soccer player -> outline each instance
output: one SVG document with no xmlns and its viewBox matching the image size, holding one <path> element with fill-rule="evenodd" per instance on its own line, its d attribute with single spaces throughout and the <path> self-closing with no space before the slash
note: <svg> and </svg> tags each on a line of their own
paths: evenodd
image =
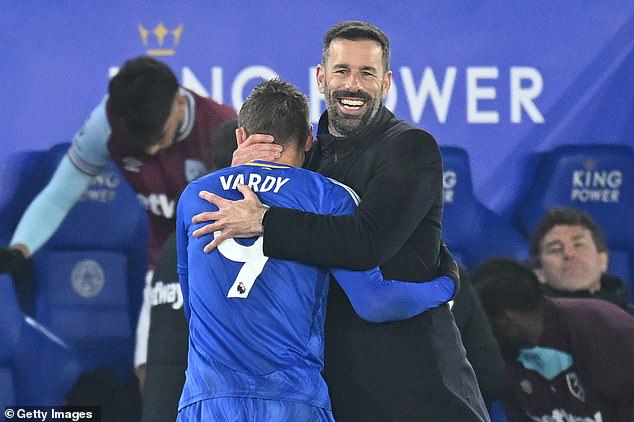
<svg viewBox="0 0 634 422">
<path fill-rule="evenodd" d="M 291 85 L 274 79 L 257 86 L 244 104 L 239 115 L 238 143 L 244 142 L 251 133 L 270 133 L 285 148 L 277 162 L 252 161 L 244 165 L 214 172 L 189 184 L 180 198 L 177 213 L 177 242 L 178 270 L 190 332 L 187 376 L 179 406 L 178 421 L 228 420 L 287 421 L 333 421 L 327 385 L 322 377 L 325 306 L 329 286 L 327 270 L 295 262 L 268 258 L 263 253 L 263 237 L 239 240 L 227 239 L 209 255 L 202 250 L 213 234 L 194 239 L 192 232 L 201 226 L 191 222 L 192 217 L 210 206 L 198 195 L 202 189 L 232 199 L 241 198 L 247 184 L 265 204 L 335 215 L 350 214 L 355 210 L 357 197 L 350 188 L 310 171 L 299 168 L 312 141 L 307 98 Z M 384 280 L 378 268 L 363 272 L 329 269 L 348 296 L 356 312 L 368 322 L 381 322 L 407 318 L 451 300 L 457 281 L 441 276 L 429 283 L 408 283 Z M 451 268 L 453 273 L 458 269 L 447 252 Z"/>
<path fill-rule="evenodd" d="M 109 159 L 115 162 L 147 210 L 150 224 L 149 269 L 153 269 L 155 259 L 162 245 L 174 230 L 176 201 L 187 183 L 208 172 L 211 161 L 210 152 L 213 132 L 225 121 L 235 118 L 235 110 L 200 96 L 179 86 L 176 76 L 167 65 L 153 58 L 143 56 L 126 61 L 118 73 L 109 81 L 108 94 L 92 112 L 83 126 L 74 137 L 70 149 L 59 165 L 50 182 L 28 207 L 18 225 L 8 248 L 0 250 L 0 272 L 16 270 L 52 236 L 70 210 L 89 186 L 93 176 L 99 175 Z M 145 364 L 149 323 L 149 306 L 146 294 L 137 329 L 135 368 L 141 368 Z M 142 384 L 143 369 L 139 373 Z M 152 278 L 149 272 L 146 284 Z"/>
</svg>

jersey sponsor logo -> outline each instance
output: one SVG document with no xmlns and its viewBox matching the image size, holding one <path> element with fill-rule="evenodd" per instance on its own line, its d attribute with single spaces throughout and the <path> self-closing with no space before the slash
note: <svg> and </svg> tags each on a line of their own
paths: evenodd
<svg viewBox="0 0 634 422">
<path fill-rule="evenodd" d="M 152 213 L 152 214 L 170 219 L 174 218 L 175 212 L 176 201 L 163 194 L 157 194 L 153 193 L 148 195 L 138 194 L 136 195 L 144 208 Z"/>
<path fill-rule="evenodd" d="M 571 192 L 570 197 L 572 201 L 587 203 L 590 202 L 597 203 L 618 203 L 620 200 L 620 191 L 623 181 L 623 175 L 621 169 L 597 169 L 595 160 L 588 159 L 583 161 L 583 169 L 573 170 L 571 177 Z"/>
<path fill-rule="evenodd" d="M 585 391 L 581 382 L 578 375 L 574 372 L 569 372 L 571 373 L 566 374 L 566 381 L 570 392 L 574 397 L 583 402 L 585 402 L 586 397 L 585 395 Z"/>
<path fill-rule="evenodd" d="M 175 310 L 181 309 L 183 306 L 183 298 L 181 288 L 178 282 L 164 284 L 162 281 L 158 281 L 151 289 L 150 296 L 150 302 L 152 307 L 165 304 L 167 305 L 171 304 L 171 308 Z"/>
<path fill-rule="evenodd" d="M 457 175 L 455 171 L 450 169 L 443 172 L 443 191 L 444 203 L 454 203 L 454 189 L 457 184 Z"/>
<path fill-rule="evenodd" d="M 141 161 L 133 157 L 124 157 L 122 160 L 124 170 L 130 172 L 139 173 L 142 165 Z"/>
<path fill-rule="evenodd" d="M 244 174 L 240 173 L 234 175 L 220 176 L 220 180 L 223 190 L 236 190 L 239 185 L 246 185 L 255 192 L 264 192 L 273 191 L 273 193 L 278 193 L 281 188 L 291 179 L 287 178 L 270 176 L 262 177 L 261 175 L 254 173 L 249 174 L 248 177 Z"/>
<path fill-rule="evenodd" d="M 185 175 L 188 182 L 190 182 L 206 174 L 207 170 L 203 162 L 198 160 L 187 159 L 185 162 Z"/>
<path fill-rule="evenodd" d="M 94 298 L 100 294 L 105 284 L 105 274 L 103 269 L 100 264 L 93 260 L 87 259 L 78 262 L 74 267 L 71 273 L 71 281 L 73 288 L 78 295 L 85 298 Z"/>
</svg>

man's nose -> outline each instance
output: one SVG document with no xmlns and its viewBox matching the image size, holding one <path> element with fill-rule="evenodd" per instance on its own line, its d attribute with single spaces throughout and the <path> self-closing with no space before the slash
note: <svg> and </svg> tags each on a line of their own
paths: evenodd
<svg viewBox="0 0 634 422">
<path fill-rule="evenodd" d="M 564 254 L 566 258 L 572 258 L 576 255 L 576 251 L 573 245 L 565 245 L 563 251 L 564 249 Z"/>
<path fill-rule="evenodd" d="M 355 91 L 361 91 L 363 88 L 361 82 L 361 75 L 357 72 L 350 72 L 349 76 L 346 81 L 346 89 L 347 89 L 354 92 Z"/>
</svg>

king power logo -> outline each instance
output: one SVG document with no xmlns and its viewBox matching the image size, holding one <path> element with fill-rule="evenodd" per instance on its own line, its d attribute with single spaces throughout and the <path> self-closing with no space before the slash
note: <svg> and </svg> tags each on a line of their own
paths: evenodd
<svg viewBox="0 0 634 422">
<path fill-rule="evenodd" d="M 583 169 L 573 170 L 571 176 L 571 192 L 570 197 L 573 202 L 592 203 L 619 203 L 620 197 L 623 181 L 623 172 L 619 169 L 615 168 L 611 169 L 599 169 L 595 160 L 587 159 L 582 162 Z"/>
<path fill-rule="evenodd" d="M 162 21 L 153 28 L 149 29 L 142 24 L 138 22 L 138 29 L 143 45 L 147 48 L 146 53 L 152 56 L 173 56 L 176 52 L 176 48 L 180 42 L 183 30 L 183 24 L 180 24 L 173 29 L 168 29 Z"/>
<path fill-rule="evenodd" d="M 464 120 L 467 124 L 494 125 L 508 123 L 519 125 L 526 121 L 536 124 L 542 124 L 546 121 L 540 107 L 540 99 L 545 86 L 541 70 L 531 66 L 501 66 L 497 65 L 433 68 L 429 66 L 413 67 L 405 64 L 394 65 L 392 85 L 384 102 L 387 108 L 397 113 L 403 113 L 404 117 L 416 124 L 420 124 L 424 115 L 433 115 L 439 124 L 455 123 L 455 119 Z M 239 110 L 249 93 L 255 81 L 281 77 L 277 70 L 267 66 L 253 64 L 237 70 L 235 74 L 228 74 L 222 65 L 211 65 L 207 75 L 197 74 L 188 66 L 182 66 L 180 78 L 181 85 L 201 95 Z M 154 26 L 138 23 L 137 29 L 146 54 L 154 56 L 174 56 L 183 36 L 184 27 L 182 23 L 169 26 L 161 22 Z M 316 67 L 305 69 L 285 69 L 286 73 L 295 71 L 304 73 L 307 78 L 306 94 L 310 102 L 310 119 L 314 124 L 318 121 L 325 102 L 315 79 Z M 115 76 L 120 68 L 113 66 L 108 71 L 109 77 Z M 463 103 L 460 112 L 452 113 L 457 103 Z M 236 45 L 236 54 L 247 46 Z"/>
</svg>

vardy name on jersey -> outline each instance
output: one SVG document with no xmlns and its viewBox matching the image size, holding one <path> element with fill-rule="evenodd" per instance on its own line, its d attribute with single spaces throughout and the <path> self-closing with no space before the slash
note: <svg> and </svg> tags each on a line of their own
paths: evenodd
<svg viewBox="0 0 634 422">
<path fill-rule="evenodd" d="M 223 190 L 235 190 L 240 185 L 246 185 L 255 192 L 266 192 L 273 191 L 273 193 L 278 193 L 281 187 L 285 185 L 290 180 L 289 178 L 268 176 L 263 177 L 259 174 L 253 173 L 247 175 L 241 173 L 233 175 L 220 176 L 220 180 Z"/>
</svg>

